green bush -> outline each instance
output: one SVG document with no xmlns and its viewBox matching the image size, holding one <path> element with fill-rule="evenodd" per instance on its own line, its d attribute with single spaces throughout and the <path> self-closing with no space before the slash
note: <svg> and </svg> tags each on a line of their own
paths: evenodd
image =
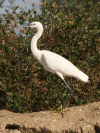
<svg viewBox="0 0 100 133">
<path fill-rule="evenodd" d="M 100 82 L 100 62 L 100 25 L 99 21 L 100 7 L 100 2 L 95 5 L 91 2 L 89 2 L 85 5 L 77 4 L 73 3 L 71 8 L 67 8 L 64 2 L 57 4 L 52 1 L 49 3 L 43 0 L 41 7 L 42 14 L 38 15 L 34 8 L 34 3 L 32 10 L 24 11 L 22 8 L 19 14 L 15 11 L 20 7 L 12 8 L 12 14 L 7 9 L 5 14 L 2 15 L 4 16 L 0 16 L 0 44 L 1 53 L 0 68 L 1 72 L 0 77 L 1 80 L 0 85 L 0 109 L 7 109 L 16 112 L 28 112 L 44 110 L 55 108 L 60 105 L 63 99 L 67 92 L 67 88 L 63 82 L 58 76 L 47 71 L 34 59 L 30 50 L 30 44 L 32 36 L 36 33 L 36 30 L 29 28 L 18 28 L 19 34 L 16 35 L 15 28 L 19 24 L 23 24 L 27 22 L 40 21 L 44 27 L 44 31 L 42 36 L 38 42 L 38 48 L 42 50 L 43 49 L 49 50 L 63 56 L 64 57 L 69 60 L 81 70 L 88 75 L 90 79 L 90 83 L 86 84 L 73 78 L 65 77 L 66 80 L 70 87 L 72 88 L 71 95 L 66 105 L 69 106 L 80 105 L 100 100 L 100 92 L 99 88 Z M 34 15 L 34 17 L 31 16 Z M 5 21 L 2 20 L 5 19 Z"/>
</svg>

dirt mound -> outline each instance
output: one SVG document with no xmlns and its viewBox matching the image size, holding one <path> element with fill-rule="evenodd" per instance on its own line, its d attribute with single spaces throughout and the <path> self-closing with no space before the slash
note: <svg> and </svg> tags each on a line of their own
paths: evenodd
<svg viewBox="0 0 100 133">
<path fill-rule="evenodd" d="M 1 110 L 0 113 L 0 133 L 100 133 L 100 102 L 95 102 L 93 103 L 81 106 L 74 107 L 70 107 L 68 108 L 69 110 L 65 112 L 65 116 L 66 117 L 62 118 L 62 115 L 54 116 L 53 117 L 51 111 L 45 111 L 29 113 L 15 113 L 5 110 Z"/>
</svg>

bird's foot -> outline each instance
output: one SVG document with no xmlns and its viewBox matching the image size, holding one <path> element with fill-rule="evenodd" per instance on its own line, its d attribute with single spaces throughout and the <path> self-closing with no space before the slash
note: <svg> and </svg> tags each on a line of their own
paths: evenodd
<svg viewBox="0 0 100 133">
<path fill-rule="evenodd" d="M 65 115 L 65 111 L 69 110 L 68 109 L 64 109 L 62 105 L 56 110 L 52 111 L 52 115 L 55 116 L 60 115 L 58 114 L 62 114 L 63 119 Z"/>
</svg>

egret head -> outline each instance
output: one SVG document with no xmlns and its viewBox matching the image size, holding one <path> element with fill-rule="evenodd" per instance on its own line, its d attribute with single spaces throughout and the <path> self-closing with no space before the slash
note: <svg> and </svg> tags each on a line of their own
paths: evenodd
<svg viewBox="0 0 100 133">
<path fill-rule="evenodd" d="M 31 27 L 35 28 L 39 29 L 37 28 L 43 27 L 41 23 L 39 22 L 33 22 L 27 25 L 29 26 L 26 27 Z"/>
</svg>

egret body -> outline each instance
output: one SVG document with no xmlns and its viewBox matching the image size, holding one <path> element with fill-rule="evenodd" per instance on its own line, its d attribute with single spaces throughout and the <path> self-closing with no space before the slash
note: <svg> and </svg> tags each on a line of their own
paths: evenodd
<svg viewBox="0 0 100 133">
<path fill-rule="evenodd" d="M 44 50 L 39 50 L 37 47 L 37 42 L 38 40 L 41 36 L 43 32 L 43 27 L 41 23 L 39 22 L 34 22 L 30 24 L 31 25 L 26 27 L 32 27 L 37 29 L 37 34 L 34 36 L 33 37 L 31 41 L 31 50 L 33 55 L 36 59 L 37 60 L 42 64 L 44 68 L 50 72 L 57 74 L 64 82 L 68 88 L 68 94 L 66 94 L 65 100 L 63 104 L 63 108 L 65 107 L 67 100 L 71 92 L 71 89 L 66 82 L 64 78 L 64 76 L 66 76 L 75 77 L 75 78 L 84 82 L 89 82 L 89 77 L 81 71 L 74 65 L 69 61 L 63 57 L 57 54 L 50 51 Z"/>
</svg>

